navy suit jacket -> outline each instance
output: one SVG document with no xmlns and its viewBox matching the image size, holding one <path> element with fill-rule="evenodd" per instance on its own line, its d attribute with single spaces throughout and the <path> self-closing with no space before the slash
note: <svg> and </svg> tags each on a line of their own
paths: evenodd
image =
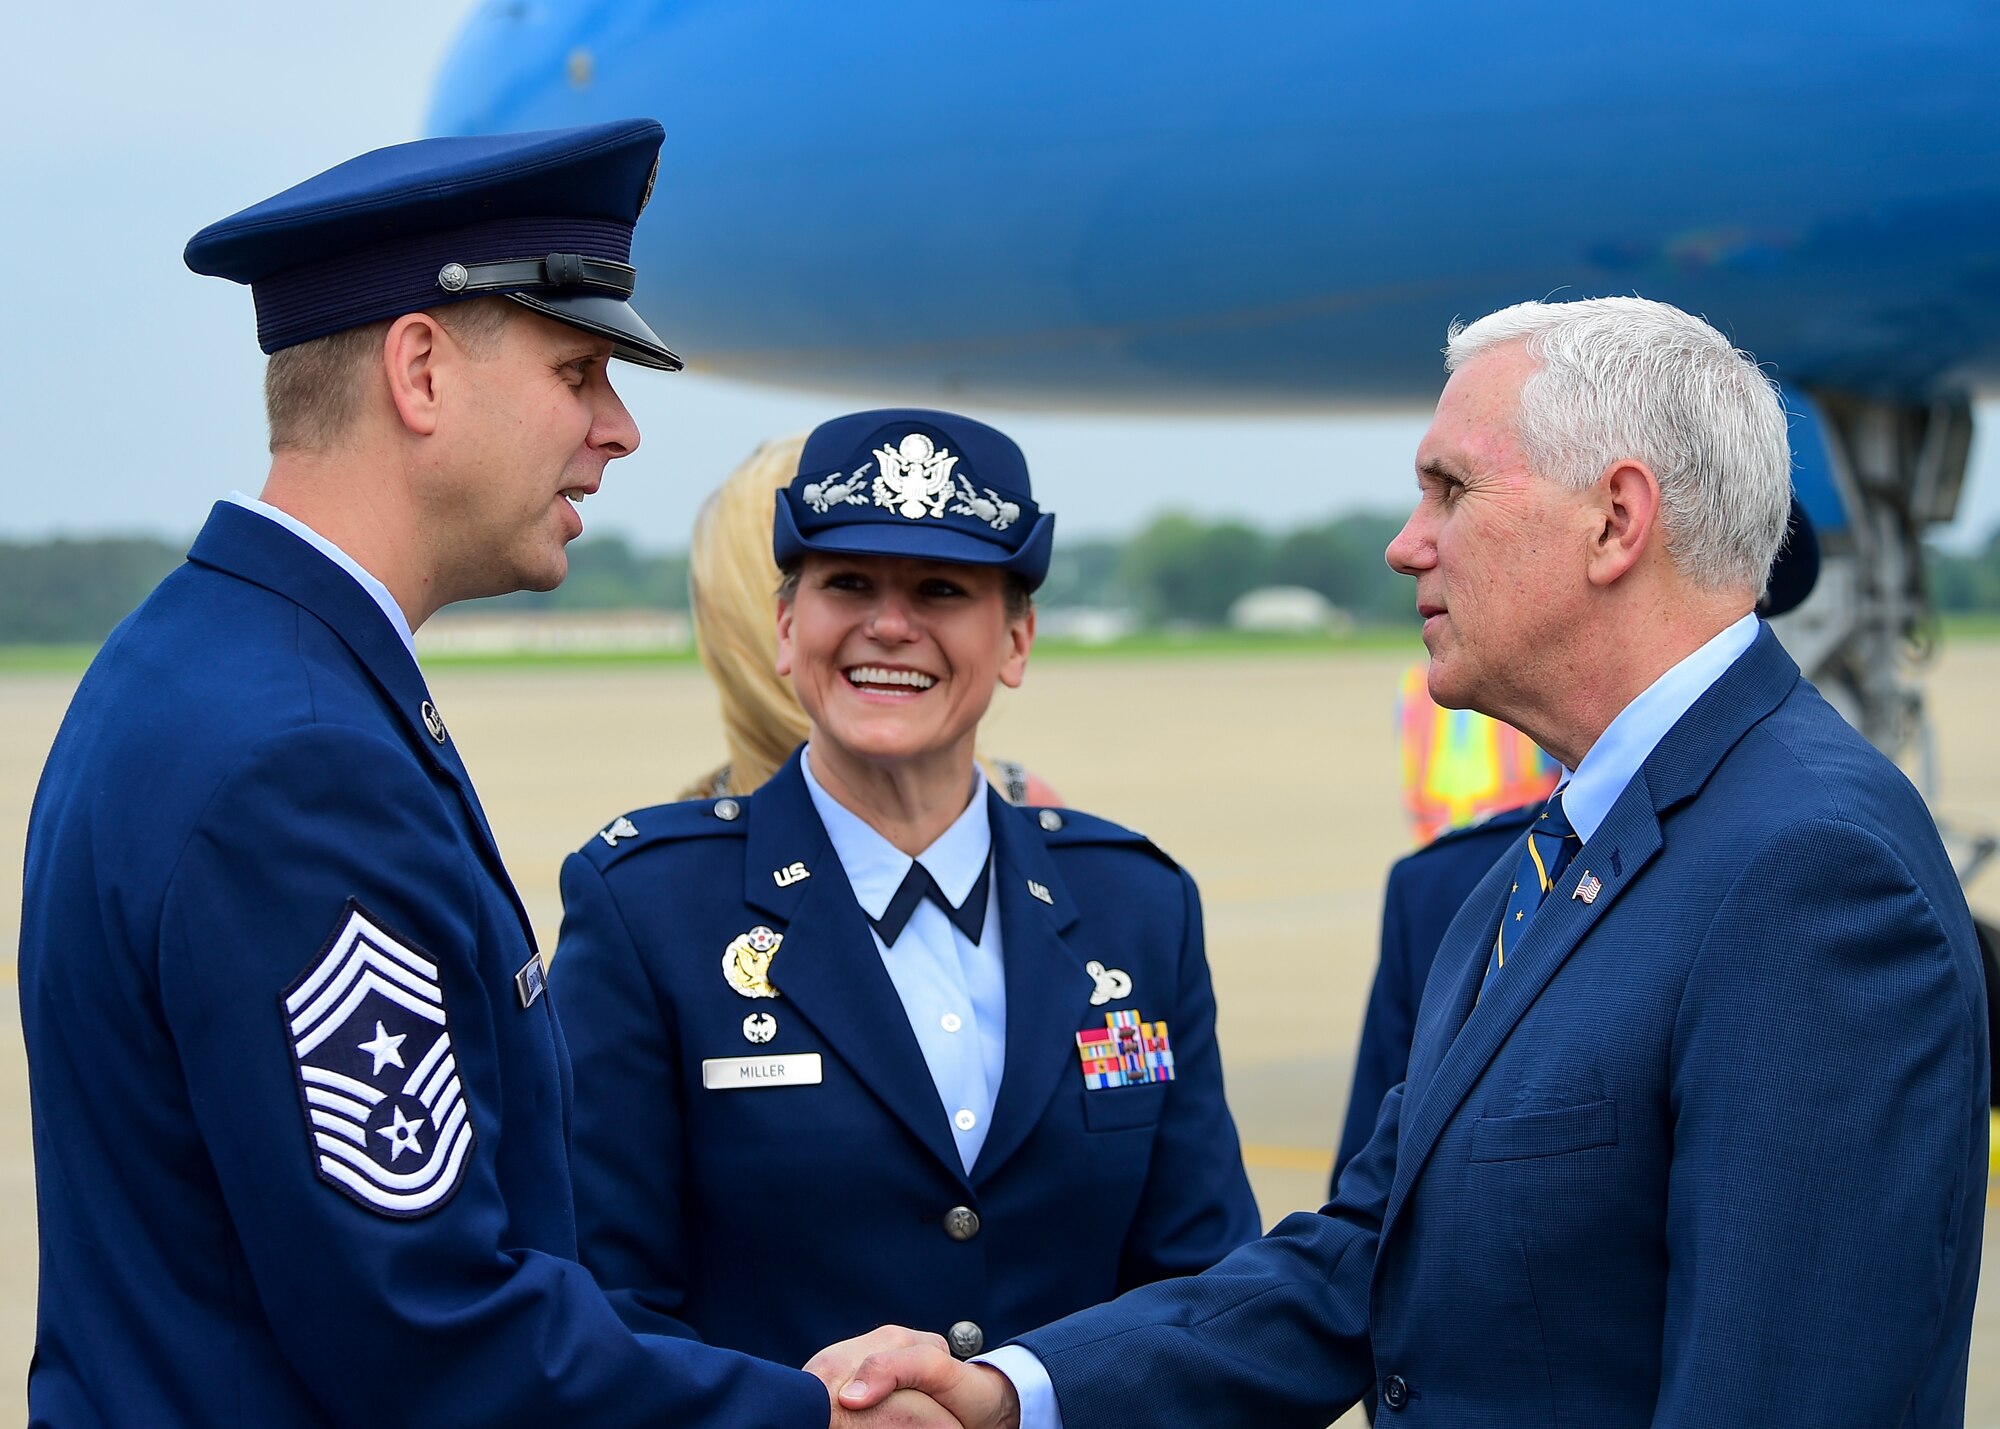
<svg viewBox="0 0 2000 1429">
<path fill-rule="evenodd" d="M 52 1426 L 607 1425 L 825 1425 L 826 1392 L 809 1376 L 706 1347 L 630 1334 L 578 1263 L 565 1147 L 570 1068 L 550 997 L 524 998 L 515 979 L 535 958 L 532 936 L 472 788 L 416 666 L 380 610 L 350 577 L 289 532 L 241 507 L 218 504 L 184 565 L 113 634 L 83 680 L 51 751 L 29 825 L 20 972 L 34 1126 L 41 1251 L 38 1339 L 28 1385 L 31 1422 Z M 434 1050 L 433 1107 L 393 1093 L 368 1114 L 370 1066 L 393 1080 L 423 1046 Z M 372 1120 L 335 1150 L 343 1108 Z M 445 1141 L 459 1149 L 433 1176 L 414 1171 Z M 306 1023 L 331 1036 L 296 1055 Z M 346 1067 L 313 1083 L 306 1065 Z M 360 916 L 368 943 L 344 944 Z"/>
<path fill-rule="evenodd" d="M 1297 1213 L 1202 1276 L 1162 1283 L 1023 1337 L 1048 1368 L 1067 1424 L 1097 1425 L 1136 1403 L 1191 1424 L 1319 1427 L 1375 1384 L 1394 1423 L 1463 1426 L 1932 1426 L 1961 1424 L 1985 1193 L 1987 1045 L 1971 918 L 1926 809 L 1907 780 L 1828 708 L 1767 630 L 1661 741 L 1555 886 L 1501 977 L 1478 993 L 1513 860 L 1482 879 L 1451 926 L 1426 988 L 1405 1085 L 1385 1098 L 1377 1130 L 1320 1213 Z"/>
<path fill-rule="evenodd" d="M 1385 891 L 1378 966 L 1364 1018 L 1346 1116 L 1335 1158 L 1329 1195 L 1346 1164 L 1363 1148 L 1373 1132 L 1384 1095 L 1404 1081 L 1422 993 L 1440 943 L 1466 897 L 1502 857 L 1516 856 L 1519 838 L 1541 803 L 1498 812 L 1478 823 L 1441 834 L 1429 844 L 1397 861 L 1390 870 Z"/>
<path fill-rule="evenodd" d="M 1259 1223 L 1224 1094 L 1198 896 L 1188 876 L 1138 834 L 1066 808 L 1051 820 L 988 794 L 1007 993 L 1005 1064 L 987 1139 L 968 1174 L 907 1016 L 808 792 L 796 755 L 750 798 L 645 808 L 591 839 L 563 868 L 564 926 L 553 970 L 577 1067 L 576 1181 L 583 1256 L 634 1327 L 689 1334 L 796 1364 L 830 1342 L 891 1322 L 943 1333 L 962 1321 L 980 1326 L 986 1345 L 1146 1282 L 1203 1269 L 1257 1234 Z M 1086 1090 L 1075 1037 L 1122 1009 L 1167 1022 L 1177 1070 L 1173 1082 Z M 746 999 L 725 980 L 721 959 L 730 941 L 761 924 L 783 936 L 768 973 L 778 997 Z M 819 1084 L 705 1088 L 704 1062 L 818 1055 Z M 1093 1005 L 1092 959 L 1130 976 L 1130 994 Z M 745 1018 L 772 1016 L 776 1034 L 762 1044 L 746 1041 Z"/>
</svg>

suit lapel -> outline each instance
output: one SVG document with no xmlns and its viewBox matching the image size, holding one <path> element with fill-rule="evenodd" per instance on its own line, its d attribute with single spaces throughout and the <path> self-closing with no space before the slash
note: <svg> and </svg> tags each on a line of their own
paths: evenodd
<svg viewBox="0 0 2000 1429">
<path fill-rule="evenodd" d="M 874 1096 L 954 1174 L 964 1174 L 946 1110 L 850 884 L 813 805 L 795 754 L 748 802 L 744 901 L 769 915 L 784 934 L 784 942 L 771 967 L 770 980 Z M 780 887 L 776 876 L 798 863 L 807 874 Z"/>
<path fill-rule="evenodd" d="M 374 600 L 350 575 L 276 522 L 231 502 L 216 503 L 188 558 L 261 586 L 294 602 L 325 625 L 345 644 L 378 689 L 412 745 L 432 767 L 450 779 L 478 836 L 477 845 L 490 874 L 511 900 L 531 950 L 536 946 L 532 925 L 502 861 L 497 844 L 467 772 L 416 663 Z"/>
<path fill-rule="evenodd" d="M 1447 1125 L 1513 1030 L 1596 923 L 1653 860 L 1664 844 L 1662 820 L 1675 806 L 1693 797 L 1731 748 L 1789 692 L 1799 673 L 1766 625 L 1751 646 L 1679 719 L 1646 759 L 1540 907 L 1505 969 L 1479 997 L 1478 991 L 1519 846 L 1480 885 L 1448 933 L 1438 961 L 1453 969 L 1449 1000 L 1434 1008 L 1446 986 L 1435 977 L 1427 987 L 1405 1092 L 1405 1115 L 1383 1235 Z M 1595 879 L 1599 890 L 1588 903 L 1577 894 L 1585 877 Z"/>
<path fill-rule="evenodd" d="M 994 844 L 994 895 L 999 899 L 1006 996 L 1005 1063 L 989 1132 L 974 1167 L 975 1180 L 996 1172 L 1032 1133 L 1066 1069 L 1076 1070 L 1075 1034 L 1089 1022 L 1095 981 L 1062 936 L 1078 916 L 1044 843 L 1027 828 L 1026 817 L 989 791 L 989 815 Z M 1030 891 L 1030 883 L 1045 889 L 1051 901 L 1044 902 Z"/>
</svg>

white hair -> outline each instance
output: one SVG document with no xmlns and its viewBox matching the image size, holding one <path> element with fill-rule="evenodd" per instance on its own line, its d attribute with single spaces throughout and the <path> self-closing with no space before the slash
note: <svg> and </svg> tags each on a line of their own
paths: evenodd
<svg viewBox="0 0 2000 1429">
<path fill-rule="evenodd" d="M 1640 461 L 1653 471 L 1660 485 L 1667 550 L 1677 569 L 1699 585 L 1711 588 L 1747 587 L 1761 592 L 1785 532 L 1789 508 L 1790 466 L 1786 416 L 1775 383 L 1710 324 L 1669 305 L 1635 297 L 1612 297 L 1555 303 L 1527 302 L 1499 310 L 1469 325 L 1451 325 L 1445 367 L 1453 372 L 1484 351 L 1518 341 L 1537 365 L 1520 394 L 1514 430 L 1535 472 L 1572 488 L 1587 488 L 1620 458 Z"/>
</svg>

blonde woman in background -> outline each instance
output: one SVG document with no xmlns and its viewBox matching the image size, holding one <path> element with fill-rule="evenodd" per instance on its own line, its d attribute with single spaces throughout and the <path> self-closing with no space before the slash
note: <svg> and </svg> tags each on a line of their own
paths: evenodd
<svg viewBox="0 0 2000 1429">
<path fill-rule="evenodd" d="M 679 799 L 749 794 L 762 785 L 808 737 L 808 722 L 789 681 L 775 673 L 778 653 L 772 606 L 781 576 L 772 556 L 771 533 L 775 494 L 795 477 L 805 437 L 795 436 L 763 442 L 710 496 L 695 518 L 689 558 L 690 595 L 698 652 L 720 698 L 727 761 L 680 791 Z M 978 756 L 977 765 L 1008 803 L 1058 807 L 1064 802 L 1050 786 L 1014 761 Z"/>
</svg>

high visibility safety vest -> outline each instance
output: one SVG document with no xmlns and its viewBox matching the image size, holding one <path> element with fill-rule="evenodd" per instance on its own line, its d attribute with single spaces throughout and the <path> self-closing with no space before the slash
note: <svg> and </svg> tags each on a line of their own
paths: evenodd
<svg viewBox="0 0 2000 1429">
<path fill-rule="evenodd" d="M 1398 738 L 1404 803 L 1416 844 L 1422 846 L 1448 830 L 1469 824 L 1488 814 L 1547 798 L 1561 773 L 1558 763 L 1518 730 L 1474 711 L 1443 709 L 1432 702 L 1427 689 L 1427 663 L 1417 663 L 1402 676 L 1397 699 Z"/>
</svg>

